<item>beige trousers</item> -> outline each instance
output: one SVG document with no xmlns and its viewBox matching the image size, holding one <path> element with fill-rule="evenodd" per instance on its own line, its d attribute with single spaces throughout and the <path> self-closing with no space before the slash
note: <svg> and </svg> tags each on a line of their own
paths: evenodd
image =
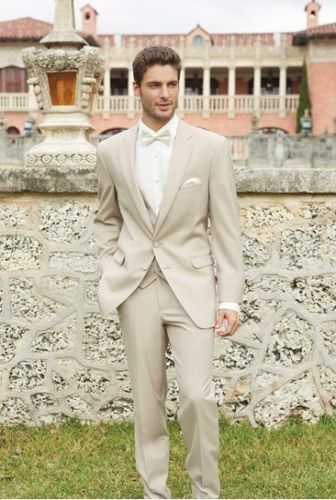
<svg viewBox="0 0 336 500">
<path fill-rule="evenodd" d="M 180 403 L 177 415 L 188 450 L 185 466 L 192 481 L 192 498 L 219 498 L 220 488 L 218 469 L 219 445 L 218 409 L 215 401 L 212 377 L 214 338 L 214 329 L 201 329 L 195 325 L 179 303 L 170 287 L 163 277 L 155 259 L 141 285 L 118 307 L 118 311 L 129 369 L 135 408 L 135 450 L 136 466 L 144 486 L 144 498 L 172 498 L 166 484 L 168 475 L 169 443 L 166 421 L 165 403 L 167 392 L 166 363 L 165 354 L 169 342 L 175 363 Z"/>
</svg>

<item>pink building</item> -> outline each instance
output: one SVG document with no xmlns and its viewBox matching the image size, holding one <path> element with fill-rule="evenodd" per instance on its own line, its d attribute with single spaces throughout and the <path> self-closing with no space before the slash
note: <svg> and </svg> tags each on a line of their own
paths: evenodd
<svg viewBox="0 0 336 500">
<path fill-rule="evenodd" d="M 82 20 L 81 32 L 91 44 L 99 45 L 108 62 L 102 91 L 96 102 L 92 120 L 98 134 L 115 133 L 134 124 L 139 119 L 140 103 L 133 95 L 131 62 L 138 50 L 147 45 L 158 44 L 169 45 L 178 51 L 183 61 L 180 85 L 179 114 L 188 122 L 229 136 L 244 136 L 251 132 L 253 120 L 255 126 L 266 130 L 279 129 L 295 134 L 299 91 L 302 78 L 304 60 L 307 65 L 314 134 L 334 133 L 336 116 L 336 23 L 319 25 L 320 4 L 312 0 L 305 6 L 306 29 L 292 33 L 209 33 L 198 25 L 188 34 L 158 34 L 138 35 L 134 34 L 118 35 L 97 33 L 97 11 L 88 4 L 81 8 Z M 21 50 L 38 42 L 51 28 L 51 24 L 29 18 L 0 22 L 0 110 L 4 113 L 9 132 L 22 132 L 28 113 L 35 113 L 39 124 L 41 117 L 37 112 L 34 96 L 27 85 L 25 69 L 21 57 Z"/>
</svg>

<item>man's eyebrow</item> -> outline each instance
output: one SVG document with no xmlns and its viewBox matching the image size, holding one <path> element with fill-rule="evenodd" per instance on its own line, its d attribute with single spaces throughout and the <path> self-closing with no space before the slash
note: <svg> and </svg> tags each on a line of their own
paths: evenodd
<svg viewBox="0 0 336 500">
<path fill-rule="evenodd" d="M 146 83 L 149 84 L 160 84 L 165 83 L 165 82 L 153 80 L 150 80 Z M 179 81 L 176 79 L 172 80 L 171 80 L 167 82 L 167 84 L 172 83 L 176 83 Z"/>
</svg>

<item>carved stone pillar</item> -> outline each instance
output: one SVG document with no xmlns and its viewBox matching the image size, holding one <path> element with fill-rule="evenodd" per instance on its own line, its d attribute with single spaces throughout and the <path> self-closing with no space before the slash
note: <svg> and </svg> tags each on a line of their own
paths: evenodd
<svg viewBox="0 0 336 500">
<path fill-rule="evenodd" d="M 44 120 L 40 127 L 45 135 L 44 141 L 30 149 L 25 156 L 25 166 L 34 166 L 61 167 L 68 166 L 96 166 L 96 150 L 89 140 L 89 136 L 93 129 L 89 119 L 94 97 L 98 92 L 104 73 L 104 59 L 99 53 L 99 49 L 95 47 L 89 47 L 86 42 L 75 30 L 75 24 L 73 0 L 56 0 L 54 25 L 52 31 L 39 42 L 39 46 L 22 50 L 22 57 L 29 75 L 28 84 L 32 85 L 39 109 L 44 115 Z"/>
</svg>

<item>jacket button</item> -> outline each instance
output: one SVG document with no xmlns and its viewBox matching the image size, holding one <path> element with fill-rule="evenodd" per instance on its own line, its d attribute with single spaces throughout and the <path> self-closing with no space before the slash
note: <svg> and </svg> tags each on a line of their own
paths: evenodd
<svg viewBox="0 0 336 500">
<path fill-rule="evenodd" d="M 140 267 L 142 268 L 141 269 L 145 271 L 149 268 L 145 265 L 144 265 Z"/>
<path fill-rule="evenodd" d="M 154 245 L 153 246 L 157 248 L 158 247 L 160 247 L 160 242 L 154 242 Z"/>
</svg>

